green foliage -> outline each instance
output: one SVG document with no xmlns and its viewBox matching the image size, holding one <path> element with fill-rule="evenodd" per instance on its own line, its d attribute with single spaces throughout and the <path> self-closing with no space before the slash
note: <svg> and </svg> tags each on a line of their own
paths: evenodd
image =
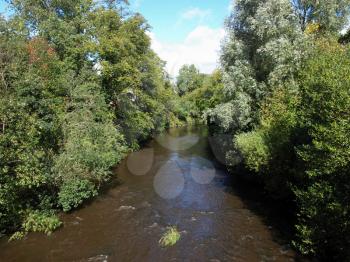
<svg viewBox="0 0 350 262">
<path fill-rule="evenodd" d="M 30 200 L 20 196 L 35 194 L 36 190 L 47 183 L 47 175 L 49 171 L 50 163 L 49 155 L 45 154 L 45 150 L 40 143 L 40 130 L 37 123 L 37 117 L 31 116 L 24 110 L 22 105 L 16 101 L 12 96 L 7 96 L 0 99 L 0 126 L 2 127 L 0 133 L 0 219 L 0 225 L 2 229 L 15 227 L 19 225 L 21 221 L 21 215 L 20 211 Z"/>
<path fill-rule="evenodd" d="M 109 9 L 99 8 L 95 14 L 94 28 L 96 32 L 98 43 L 94 48 L 98 53 L 97 60 L 101 67 L 102 88 L 106 94 L 108 104 L 111 105 L 115 112 L 115 121 L 120 127 L 125 137 L 127 143 L 131 148 L 136 149 L 139 142 L 147 139 L 152 132 L 160 131 L 169 125 L 168 115 L 173 111 L 173 106 L 171 102 L 175 97 L 175 93 L 170 90 L 168 81 L 163 68 L 164 64 L 150 48 L 150 39 L 146 32 L 149 27 L 144 18 L 139 15 L 131 16 L 124 20 L 119 13 Z"/>
<path fill-rule="evenodd" d="M 26 235 L 26 233 L 22 231 L 18 231 L 14 233 L 13 233 L 9 239 L 9 242 L 16 240 L 20 240 L 24 238 Z"/>
<path fill-rule="evenodd" d="M 203 119 L 207 117 L 207 111 L 211 108 L 213 108 L 222 101 L 222 95 L 223 83 L 221 71 L 215 70 L 211 75 L 200 74 L 194 66 L 185 66 L 180 70 L 177 82 L 177 89 L 181 96 L 180 99 L 174 99 L 173 111 L 178 118 L 183 121 L 189 123 Z M 182 90 L 187 90 L 182 92 L 179 91 L 179 90 L 180 85 Z"/>
<path fill-rule="evenodd" d="M 198 88 L 202 86 L 203 82 L 203 78 L 199 71 L 195 66 L 196 65 L 185 65 L 179 70 L 179 74 L 177 78 L 177 84 L 176 82 L 177 90 L 178 94 L 181 96 L 189 92 L 191 92 Z"/>
<path fill-rule="evenodd" d="M 34 211 L 29 213 L 22 225 L 23 228 L 25 232 L 42 232 L 49 235 L 56 229 L 62 225 L 62 223 L 54 213 L 47 211 L 44 212 L 40 211 Z"/>
<path fill-rule="evenodd" d="M 348 177 L 350 170 L 350 96 L 349 92 L 350 82 L 350 60 L 348 47 L 344 48 L 334 41 L 321 39 L 318 43 L 314 56 L 307 64 L 301 78 L 301 84 L 302 102 L 300 107 L 302 128 L 306 130 L 308 142 L 298 147 L 298 153 L 305 166 L 305 176 L 306 186 L 295 189 L 300 208 L 298 234 L 300 241 L 295 244 L 306 254 L 315 253 L 324 257 L 331 257 L 335 259 L 349 259 L 350 255 L 346 250 L 350 243 L 349 232 L 350 211 L 348 203 L 350 182 Z"/>
<path fill-rule="evenodd" d="M 228 35 L 222 51 L 221 62 L 223 69 L 223 100 L 213 109 L 208 111 L 210 125 L 216 125 L 221 132 L 232 133 L 249 131 L 260 122 L 260 111 L 265 99 L 271 95 L 276 87 L 283 86 L 284 81 L 289 81 L 294 86 L 294 79 L 305 56 L 305 46 L 307 42 L 301 30 L 298 29 L 298 21 L 288 0 L 280 0 L 276 1 L 268 0 L 261 3 L 254 0 L 235 1 L 235 10 L 227 21 L 227 27 Z"/>
<path fill-rule="evenodd" d="M 58 196 L 58 201 L 64 211 L 66 212 L 78 207 L 86 200 L 91 198 L 97 195 L 97 191 L 93 183 L 85 179 L 77 178 L 73 178 L 64 182 L 60 189 Z"/>
<path fill-rule="evenodd" d="M 246 164 L 250 169 L 256 172 L 261 172 L 268 163 L 270 159 L 270 154 L 268 146 L 266 143 L 264 134 L 261 132 L 254 131 L 249 133 L 243 133 L 236 136 L 235 139 L 236 147 L 243 156 Z"/>
<path fill-rule="evenodd" d="M 22 227 L 25 232 L 30 231 L 50 232 L 59 224 L 52 215 L 44 213 L 48 210 L 57 209 L 67 211 L 77 207 L 86 200 L 96 195 L 100 186 L 112 177 L 111 169 L 121 160 L 130 149 L 136 149 L 139 142 L 148 139 L 153 132 L 158 132 L 170 125 L 179 122 L 175 109 L 178 98 L 164 69 L 164 64 L 151 49 L 147 23 L 141 15 L 122 11 L 127 9 L 127 1 L 102 1 L 98 2 L 90 0 L 60 1 L 13 0 L 9 2 L 14 14 L 7 19 L 0 18 L 0 231 L 11 233 Z M 21 237 L 24 232 L 18 232 L 13 238 Z M 27 210 L 32 210 L 29 216 Z"/>
<path fill-rule="evenodd" d="M 350 0 L 332 0 L 324 1 L 302 0 L 292 0 L 291 2 L 294 8 L 296 14 L 299 18 L 299 21 L 302 28 L 304 31 L 309 23 L 316 23 L 320 25 L 321 29 L 325 31 L 336 32 L 342 29 L 347 22 L 347 19 L 349 14 L 349 10 Z"/>
<path fill-rule="evenodd" d="M 169 227 L 162 237 L 159 241 L 160 246 L 166 248 L 164 247 L 169 247 L 173 246 L 180 240 L 181 236 L 176 227 Z"/>
<path fill-rule="evenodd" d="M 214 108 L 207 110 L 208 122 L 216 133 L 224 133 L 234 138 L 232 145 L 226 154 L 228 165 L 235 165 L 241 156 L 244 166 L 252 172 L 258 173 L 271 197 L 283 200 L 292 199 L 298 204 L 297 208 L 298 221 L 296 227 L 297 234 L 293 245 L 304 254 L 315 255 L 324 260 L 348 261 L 350 257 L 348 249 L 350 244 L 349 233 L 349 204 L 350 122 L 350 101 L 349 84 L 350 52 L 348 46 L 343 46 L 333 39 L 343 27 L 347 19 L 350 4 L 349 0 L 339 1 L 293 1 L 283 0 L 275 1 L 237 0 L 235 4 L 235 10 L 227 21 L 228 35 L 223 48 L 221 63 L 223 70 L 224 94 Z M 338 40 L 341 44 L 346 44 L 347 35 Z"/>
<path fill-rule="evenodd" d="M 222 75 L 222 71 L 216 70 L 210 75 L 203 75 L 203 80 L 202 85 L 192 91 L 188 93 L 181 99 L 185 101 L 190 101 L 193 105 L 194 109 L 194 113 L 197 117 L 201 117 L 209 108 L 213 108 L 222 101 L 223 97 L 222 90 L 223 90 Z"/>
<path fill-rule="evenodd" d="M 295 176 L 296 160 L 296 154 L 294 150 L 295 137 L 299 134 L 297 106 L 300 104 L 300 98 L 296 93 L 286 88 L 278 88 L 273 94 L 264 104 L 261 111 L 261 122 L 259 126 L 252 131 L 247 133 L 242 133 L 236 136 L 235 141 L 235 147 L 243 157 L 246 167 L 262 175 L 266 188 L 274 198 L 284 198 L 289 197 L 292 193 L 289 184 L 296 183 L 297 177 Z"/>
<path fill-rule="evenodd" d="M 65 142 L 62 153 L 57 157 L 54 169 L 60 180 L 64 181 L 73 178 L 86 178 L 97 183 L 101 183 L 109 178 L 110 168 L 121 160 L 127 150 L 124 143 L 123 137 L 114 126 L 112 120 L 112 115 L 108 111 L 107 106 L 103 97 L 99 91 L 99 87 L 92 82 L 82 78 L 83 83 L 79 84 L 70 91 L 70 98 L 71 102 L 67 104 L 67 111 L 64 116 L 63 129 Z"/>
<path fill-rule="evenodd" d="M 340 45 L 335 40 L 317 39 L 311 57 L 307 62 L 298 77 L 300 86 L 299 91 L 295 93 L 295 88 L 277 88 L 270 98 L 266 99 L 260 111 L 260 124 L 253 131 L 236 135 L 235 140 L 236 149 L 243 157 L 245 165 L 250 169 L 262 175 L 267 189 L 273 197 L 284 198 L 293 194 L 298 204 L 299 210 L 298 214 L 297 237 L 293 244 L 304 254 L 316 255 L 324 259 L 328 258 L 342 260 L 350 258 L 347 249 L 350 242 L 348 222 L 350 220 L 348 204 L 350 184 L 348 179 L 350 159 L 350 142 L 349 137 L 350 129 L 350 99 L 349 88 L 350 84 L 349 71 L 350 66 L 349 49 Z"/>
<path fill-rule="evenodd" d="M 47 210 L 43 211 L 33 210 L 35 211 L 32 210 L 28 211 L 22 224 L 22 231 L 18 231 L 13 234 L 12 235 L 9 239 L 9 241 L 18 240 L 22 239 L 29 232 L 40 232 L 49 235 L 55 230 L 60 227 L 62 223 L 52 210 Z"/>
</svg>

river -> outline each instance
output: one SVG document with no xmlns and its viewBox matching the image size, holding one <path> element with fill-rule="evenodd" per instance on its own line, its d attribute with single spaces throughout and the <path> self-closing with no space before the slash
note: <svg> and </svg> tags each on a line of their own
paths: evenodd
<svg viewBox="0 0 350 262">
<path fill-rule="evenodd" d="M 153 261 L 249 261 L 301 261 L 297 255 L 281 237 L 281 229 L 277 230 L 259 210 L 264 210 L 266 205 L 255 198 L 249 198 L 249 189 L 235 185 L 235 181 L 216 160 L 210 148 L 206 127 L 185 127 L 172 129 L 157 136 L 138 152 L 133 153 L 115 169 L 117 177 L 112 186 L 95 199 L 80 209 L 71 213 L 61 215 L 64 226 L 50 236 L 32 232 L 23 240 L 8 243 L 6 239 L 0 240 L 0 261 Z M 181 233 L 181 238 L 175 246 L 161 249 L 158 242 L 168 226 L 176 226 Z"/>
</svg>

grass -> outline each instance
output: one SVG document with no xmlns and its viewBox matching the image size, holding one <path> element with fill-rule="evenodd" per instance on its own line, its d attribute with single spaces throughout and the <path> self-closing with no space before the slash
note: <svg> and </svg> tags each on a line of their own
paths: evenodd
<svg viewBox="0 0 350 262">
<path fill-rule="evenodd" d="M 179 232 L 176 227 L 169 227 L 162 237 L 159 241 L 160 246 L 163 247 L 169 247 L 174 245 L 179 241 L 181 236 Z"/>
</svg>

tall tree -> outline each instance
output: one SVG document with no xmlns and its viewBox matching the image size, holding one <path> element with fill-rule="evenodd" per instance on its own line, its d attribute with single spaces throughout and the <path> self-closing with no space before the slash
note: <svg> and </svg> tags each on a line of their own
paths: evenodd
<svg viewBox="0 0 350 262">
<path fill-rule="evenodd" d="M 177 90 L 180 96 L 183 96 L 185 93 L 194 91 L 196 89 L 202 86 L 203 82 L 203 78 L 200 73 L 198 69 L 193 64 L 191 65 L 184 65 L 184 66 L 180 68 L 179 73 L 176 84 L 177 86 Z"/>
<path fill-rule="evenodd" d="M 225 98 L 223 103 L 209 113 L 211 121 L 222 128 L 225 133 L 231 130 L 248 130 L 258 122 L 260 104 L 271 92 L 274 87 L 285 81 L 293 82 L 293 78 L 300 64 L 303 53 L 303 36 L 297 25 L 298 21 L 288 0 L 271 1 L 237 0 L 234 11 L 227 21 L 228 36 L 224 45 L 221 58 L 221 62 L 224 72 L 224 88 Z"/>
<path fill-rule="evenodd" d="M 324 30 L 331 32 L 336 32 L 340 31 L 347 22 L 350 9 L 350 0 L 329 0 L 325 1 L 319 0 L 291 0 L 293 6 L 296 14 L 297 14 L 299 19 L 300 25 L 303 31 L 305 30 L 308 24 L 313 23 L 317 24 Z"/>
</svg>

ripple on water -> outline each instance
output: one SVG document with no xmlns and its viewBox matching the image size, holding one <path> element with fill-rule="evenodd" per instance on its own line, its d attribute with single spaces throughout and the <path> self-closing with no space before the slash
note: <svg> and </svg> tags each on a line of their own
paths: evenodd
<svg viewBox="0 0 350 262">
<path fill-rule="evenodd" d="M 92 257 L 88 258 L 88 260 L 86 261 L 91 262 L 107 262 L 108 260 L 108 255 L 99 255 Z"/>
<path fill-rule="evenodd" d="M 130 210 L 135 210 L 136 208 L 132 206 L 120 206 L 117 210 L 117 211 Z"/>
</svg>

